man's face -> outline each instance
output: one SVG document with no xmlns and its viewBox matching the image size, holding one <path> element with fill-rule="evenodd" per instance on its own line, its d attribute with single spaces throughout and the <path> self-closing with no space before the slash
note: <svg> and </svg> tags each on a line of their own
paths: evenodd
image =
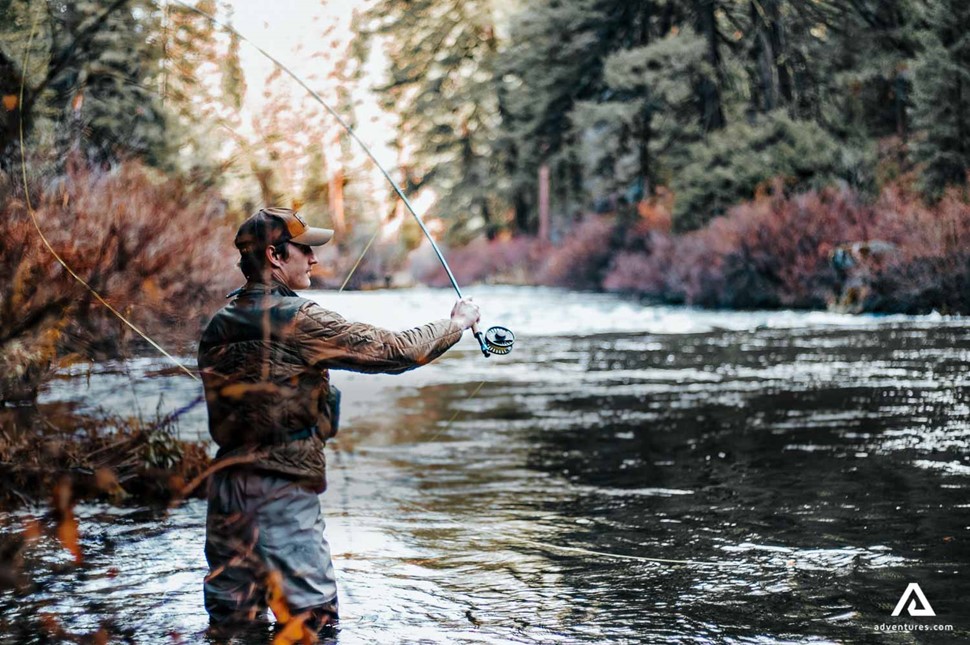
<svg viewBox="0 0 970 645">
<path fill-rule="evenodd" d="M 288 242 L 288 256 L 284 259 L 277 255 L 274 270 L 278 279 L 291 289 L 307 289 L 310 285 L 310 271 L 312 266 L 317 263 L 312 247 Z"/>
</svg>

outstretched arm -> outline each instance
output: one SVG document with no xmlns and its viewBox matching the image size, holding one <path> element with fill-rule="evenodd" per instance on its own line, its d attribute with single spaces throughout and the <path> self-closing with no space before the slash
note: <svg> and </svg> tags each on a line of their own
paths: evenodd
<svg viewBox="0 0 970 645">
<path fill-rule="evenodd" d="M 296 321 L 301 338 L 300 347 L 308 363 L 324 368 L 349 370 L 362 372 L 398 374 L 431 362 L 459 341 L 463 331 L 479 320 L 478 307 L 466 301 L 459 301 L 453 310 L 451 317 L 401 332 L 395 332 L 363 323 L 350 322 L 339 315 L 316 305 L 308 305 L 301 310 Z"/>
</svg>

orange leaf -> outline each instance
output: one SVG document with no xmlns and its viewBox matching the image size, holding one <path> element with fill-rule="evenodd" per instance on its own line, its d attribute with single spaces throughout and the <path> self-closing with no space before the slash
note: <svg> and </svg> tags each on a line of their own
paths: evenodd
<svg viewBox="0 0 970 645">
<path fill-rule="evenodd" d="M 152 302 L 159 302 L 164 299 L 164 294 L 153 277 L 147 277 L 142 283 L 142 291 Z"/>
<path fill-rule="evenodd" d="M 40 523 L 35 518 L 30 518 L 24 522 L 24 529 L 23 536 L 26 542 L 32 542 L 41 537 L 42 531 Z"/>
<path fill-rule="evenodd" d="M 285 624 L 283 628 L 275 637 L 273 641 L 273 645 L 294 645 L 298 643 L 305 645 L 311 645 L 317 642 L 316 636 L 311 630 L 307 629 L 304 623 L 309 614 L 302 614 L 299 616 L 294 617 Z"/>
<path fill-rule="evenodd" d="M 278 622 L 289 623 L 292 617 L 282 586 L 282 574 L 278 571 L 274 570 L 269 572 L 266 582 L 268 591 L 268 605 L 272 610 Z"/>
<path fill-rule="evenodd" d="M 113 471 L 109 468 L 100 468 L 95 471 L 95 483 L 98 489 L 103 492 L 112 493 L 116 492 L 120 485 Z"/>
<path fill-rule="evenodd" d="M 55 616 L 46 612 L 40 613 L 41 627 L 45 633 L 50 636 L 58 636 L 63 634 L 63 629 Z"/>
<path fill-rule="evenodd" d="M 232 398 L 241 398 L 249 394 L 263 393 L 266 394 L 279 394 L 279 387 L 272 383 L 267 383 L 238 383 L 226 386 L 220 390 L 220 394 L 225 397 Z"/>
<path fill-rule="evenodd" d="M 78 523 L 73 514 L 72 506 L 73 506 L 71 481 L 69 477 L 62 477 L 55 486 L 53 498 L 53 505 L 57 511 L 58 523 L 56 532 L 58 538 L 62 544 L 74 557 L 75 563 L 79 564 L 82 560 L 82 555 L 79 543 Z"/>
<path fill-rule="evenodd" d="M 62 518 L 57 528 L 57 536 L 66 549 L 72 553 L 76 564 L 82 563 L 82 554 L 79 543 L 78 522 L 70 511 L 66 516 Z"/>
<path fill-rule="evenodd" d="M 18 97 L 14 95 L 9 94 L 2 97 L 2 103 L 5 109 L 9 112 L 14 110 L 17 106 L 19 102 Z"/>
<path fill-rule="evenodd" d="M 92 637 L 92 642 L 96 645 L 108 645 L 110 635 L 106 628 L 102 626 Z"/>
</svg>

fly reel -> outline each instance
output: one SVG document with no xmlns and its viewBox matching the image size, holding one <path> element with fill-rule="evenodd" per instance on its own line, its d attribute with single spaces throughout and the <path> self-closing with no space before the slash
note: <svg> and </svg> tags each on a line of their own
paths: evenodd
<svg viewBox="0 0 970 645">
<path fill-rule="evenodd" d="M 483 334 L 477 331 L 475 335 L 479 342 L 481 351 L 485 357 L 495 354 L 500 355 L 505 355 L 511 352 L 515 340 L 515 336 L 513 332 L 507 328 L 499 326 L 492 326 Z"/>
</svg>

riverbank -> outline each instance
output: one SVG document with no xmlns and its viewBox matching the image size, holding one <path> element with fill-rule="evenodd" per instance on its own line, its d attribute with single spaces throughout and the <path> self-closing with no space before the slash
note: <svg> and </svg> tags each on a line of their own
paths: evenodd
<svg viewBox="0 0 970 645">
<path fill-rule="evenodd" d="M 148 420 L 136 415 L 78 413 L 72 405 L 60 403 L 0 408 L 0 510 L 9 510 L 23 506 L 34 507 L 47 503 L 64 506 L 80 501 L 107 501 L 115 504 L 164 505 L 181 496 L 186 483 L 199 476 L 210 463 L 207 444 L 181 439 L 177 436 L 177 418 L 171 415 Z M 198 489 L 190 494 L 200 495 Z"/>
<path fill-rule="evenodd" d="M 671 229 L 671 197 L 650 199 L 608 215 L 588 215 L 559 232 L 555 244 L 528 237 L 476 241 L 447 253 L 453 272 L 462 285 L 478 282 L 541 285 L 628 294 L 664 304 L 684 304 L 715 309 L 751 310 L 778 309 L 829 310 L 848 313 L 942 314 L 970 314 L 970 206 L 962 192 L 953 189 L 932 205 L 904 183 L 891 183 L 873 199 L 846 187 L 788 195 L 780 184 L 751 202 L 738 205 L 697 231 L 676 232 Z M 447 286 L 447 277 L 425 245 L 412 254 L 410 272 L 420 283 Z"/>
</svg>

